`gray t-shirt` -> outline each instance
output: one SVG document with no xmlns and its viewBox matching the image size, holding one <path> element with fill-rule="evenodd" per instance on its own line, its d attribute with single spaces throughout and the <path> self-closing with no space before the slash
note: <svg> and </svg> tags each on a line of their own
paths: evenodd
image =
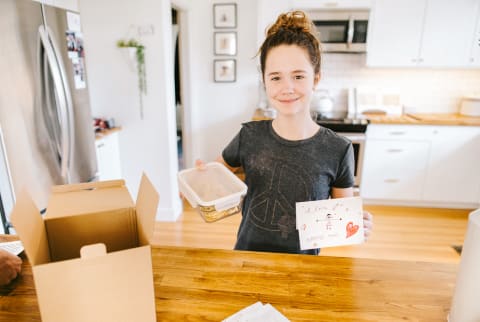
<svg viewBox="0 0 480 322">
<path fill-rule="evenodd" d="M 292 141 L 284 139 L 274 132 L 271 120 L 244 123 L 241 130 L 224 150 L 222 155 L 227 164 L 233 167 L 243 166 L 245 173 L 245 181 L 249 189 L 242 205 L 242 220 L 238 231 L 235 249 L 244 250 L 313 254 L 319 254 L 319 249 L 301 251 L 299 243 L 299 235 L 296 227 L 295 202 L 328 199 L 332 188 L 348 188 L 354 185 L 354 156 L 351 142 L 328 129 L 321 127 L 313 137 L 304 140 Z"/>
</svg>

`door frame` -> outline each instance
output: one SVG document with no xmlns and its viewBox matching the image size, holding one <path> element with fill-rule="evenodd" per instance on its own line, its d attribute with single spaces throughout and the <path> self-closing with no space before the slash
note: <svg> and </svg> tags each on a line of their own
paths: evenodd
<svg viewBox="0 0 480 322">
<path fill-rule="evenodd" d="M 194 162 L 192 154 L 192 134 L 191 105 L 190 94 L 192 89 L 191 78 L 191 73 L 190 66 L 192 66 L 190 51 L 190 39 L 189 26 L 191 25 L 190 16 L 191 4 L 186 0 L 171 0 L 171 7 L 177 11 L 177 21 L 179 28 L 179 35 L 178 39 L 179 53 L 180 83 L 180 89 L 182 105 L 181 124 L 182 122 L 182 145 L 184 162 L 184 166 L 187 168 L 193 166 Z"/>
</svg>

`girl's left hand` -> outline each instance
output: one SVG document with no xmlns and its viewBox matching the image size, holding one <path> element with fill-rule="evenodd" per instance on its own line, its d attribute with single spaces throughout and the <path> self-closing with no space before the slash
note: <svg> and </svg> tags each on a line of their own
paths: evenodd
<svg viewBox="0 0 480 322">
<path fill-rule="evenodd" d="M 373 227 L 373 215 L 367 211 L 363 211 L 363 216 L 364 232 L 365 242 L 371 234 Z"/>
</svg>

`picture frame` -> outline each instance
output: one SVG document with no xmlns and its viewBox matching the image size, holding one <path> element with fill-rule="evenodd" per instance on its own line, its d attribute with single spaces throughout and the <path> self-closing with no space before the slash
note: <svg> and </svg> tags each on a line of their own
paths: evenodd
<svg viewBox="0 0 480 322">
<path fill-rule="evenodd" d="M 214 55 L 222 55 L 233 56 L 237 54 L 237 33 L 232 31 L 233 32 L 214 32 Z"/>
<path fill-rule="evenodd" d="M 213 8 L 214 28 L 237 28 L 237 7 L 236 3 L 223 3 L 221 4 L 213 4 Z"/>
<path fill-rule="evenodd" d="M 235 82 L 236 80 L 236 60 L 234 59 L 218 59 L 214 60 L 214 81 L 217 82 Z"/>
</svg>

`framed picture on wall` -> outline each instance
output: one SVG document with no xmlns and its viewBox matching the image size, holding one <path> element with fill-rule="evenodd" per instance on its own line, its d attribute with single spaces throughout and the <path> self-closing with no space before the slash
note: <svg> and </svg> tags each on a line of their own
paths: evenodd
<svg viewBox="0 0 480 322">
<path fill-rule="evenodd" d="M 214 28 L 236 28 L 237 24 L 236 5 L 235 3 L 223 3 L 221 4 L 214 4 L 213 9 L 214 24 Z"/>
<path fill-rule="evenodd" d="M 235 82 L 236 80 L 236 60 L 234 59 L 217 59 L 219 60 L 214 60 L 214 81 L 217 82 Z"/>
<path fill-rule="evenodd" d="M 232 56 L 237 54 L 237 36 L 236 32 L 214 32 L 214 55 L 227 55 Z"/>
</svg>

